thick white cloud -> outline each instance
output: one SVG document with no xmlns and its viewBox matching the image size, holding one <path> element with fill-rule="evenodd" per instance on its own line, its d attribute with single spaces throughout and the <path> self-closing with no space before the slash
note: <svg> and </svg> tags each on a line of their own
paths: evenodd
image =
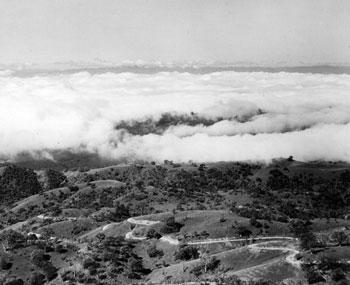
<svg viewBox="0 0 350 285">
<path fill-rule="evenodd" d="M 196 74 L 173 72 L 166 72 L 154 74 L 119 73 L 91 74 L 87 72 L 72 74 L 50 75 L 39 75 L 27 77 L 16 77 L 13 72 L 0 72 L 0 157 L 10 158 L 23 151 L 35 152 L 42 151 L 47 158 L 51 150 L 71 149 L 76 151 L 85 150 L 96 152 L 105 157 L 156 160 L 170 159 L 175 161 L 264 160 L 292 155 L 301 160 L 314 160 L 318 159 L 350 161 L 350 75 L 331 75 L 288 73 L 255 73 L 219 72 L 207 74 Z M 192 111 L 202 117 L 221 120 L 210 126 L 197 125 L 193 126 L 183 125 L 170 126 L 163 134 L 132 135 L 114 128 L 121 121 L 159 119 L 163 113 L 190 114 Z"/>
</svg>

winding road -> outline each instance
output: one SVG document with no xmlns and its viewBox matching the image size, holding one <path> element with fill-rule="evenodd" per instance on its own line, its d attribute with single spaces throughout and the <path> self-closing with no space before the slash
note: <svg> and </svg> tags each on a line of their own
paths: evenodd
<svg viewBox="0 0 350 285">
<path fill-rule="evenodd" d="M 182 242 L 183 244 L 192 245 L 203 245 L 217 243 L 234 242 L 253 241 L 257 241 L 261 240 L 266 241 L 261 243 L 247 245 L 249 249 L 256 250 L 278 250 L 290 253 L 286 257 L 286 261 L 296 267 L 300 267 L 300 261 L 296 260 L 296 255 L 300 252 L 293 247 L 281 246 L 282 247 L 274 246 L 263 246 L 266 245 L 270 245 L 274 241 L 288 240 L 289 241 L 297 241 L 297 239 L 292 237 L 282 236 L 269 236 L 267 237 L 257 237 L 248 239 L 244 238 L 229 237 L 225 238 L 209 239 L 196 241 Z M 156 224 L 161 223 L 161 221 L 156 221 L 141 219 L 136 219 L 131 217 L 126 220 L 129 224 L 144 226 L 152 226 Z M 148 238 L 145 236 L 140 237 L 133 234 L 136 227 L 125 234 L 125 239 L 132 240 L 136 240 L 140 241 Z M 179 240 L 169 235 L 165 235 L 160 238 L 160 240 L 176 246 L 180 244 Z M 112 226 L 121 223 L 111 223 L 106 225 L 101 228 L 103 232 L 107 230 Z M 43 220 L 55 217 L 53 217 L 42 215 L 38 215 L 37 217 Z M 66 218 L 66 220 L 75 220 L 78 218 Z"/>
<path fill-rule="evenodd" d="M 296 259 L 296 255 L 301 252 L 292 247 L 283 246 L 281 247 L 274 246 L 270 246 L 269 247 L 270 242 L 265 242 L 261 243 L 248 245 L 248 248 L 255 250 L 261 251 L 262 250 L 277 250 L 286 252 L 290 252 L 289 253 L 286 257 L 286 261 L 292 265 L 299 268 L 301 263 L 301 262 Z M 268 245 L 268 246 L 264 246 L 264 245 Z"/>
<path fill-rule="evenodd" d="M 261 240 L 266 241 L 261 243 L 248 245 L 248 248 L 259 251 L 264 250 L 278 250 L 286 252 L 290 252 L 286 257 L 286 261 L 296 267 L 300 267 L 300 262 L 295 258 L 299 251 L 292 247 L 284 246 L 279 247 L 277 246 L 263 246 L 266 245 L 270 245 L 272 241 L 281 241 L 285 240 L 292 241 L 297 241 L 297 239 L 292 237 L 282 236 L 269 236 L 267 237 L 257 237 L 248 239 L 242 238 L 227 238 L 209 239 L 197 241 L 186 242 L 187 245 L 201 245 L 217 243 L 233 242 L 252 241 L 257 241 Z M 151 226 L 160 223 L 160 221 L 142 220 L 138 220 L 134 218 L 130 218 L 126 220 L 131 224 L 146 226 Z M 167 242 L 172 245 L 179 245 L 180 241 L 177 239 L 168 235 L 165 235 L 160 238 L 161 241 Z M 141 240 L 145 240 L 147 237 L 138 237 L 133 235 L 134 229 L 126 233 L 125 237 L 126 239 Z"/>
</svg>

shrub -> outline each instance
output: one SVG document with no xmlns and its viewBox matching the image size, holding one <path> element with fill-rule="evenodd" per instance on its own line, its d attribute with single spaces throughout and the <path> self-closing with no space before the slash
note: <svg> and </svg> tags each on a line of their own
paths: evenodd
<svg viewBox="0 0 350 285">
<path fill-rule="evenodd" d="M 24 236 L 20 233 L 11 229 L 3 232 L 0 237 L 1 241 L 6 245 L 4 246 L 10 249 L 14 249 L 23 246 L 23 244 L 25 240 Z"/>
<path fill-rule="evenodd" d="M 133 257 L 131 257 L 130 259 L 129 257 L 128 263 L 128 267 L 130 272 L 139 272 L 143 270 L 143 266 L 142 261 L 141 259 L 137 259 Z"/>
<path fill-rule="evenodd" d="M 49 262 L 50 258 L 51 257 L 42 250 L 34 250 L 31 254 L 31 255 L 30 259 L 32 263 L 36 266 L 41 269 L 43 269 L 48 262 Z"/>
<path fill-rule="evenodd" d="M 257 228 L 261 228 L 262 226 L 262 224 L 254 217 L 253 216 L 250 220 L 251 227 L 252 226 Z"/>
<path fill-rule="evenodd" d="M 182 225 L 182 224 L 176 222 L 174 216 L 172 216 L 168 218 L 165 223 L 160 230 L 161 233 L 166 234 L 177 232 L 181 229 Z"/>
<path fill-rule="evenodd" d="M 240 236 L 246 238 L 247 238 L 252 235 L 252 233 L 249 229 L 244 226 L 238 226 L 236 230 L 236 233 Z"/>
<path fill-rule="evenodd" d="M 0 266 L 2 270 L 8 270 L 12 267 L 12 263 L 9 262 L 6 256 L 1 256 L 0 259 Z"/>
<path fill-rule="evenodd" d="M 174 255 L 176 260 L 186 260 L 195 259 L 199 257 L 199 253 L 197 248 L 193 246 L 181 245 L 178 251 L 176 251 Z"/>
<path fill-rule="evenodd" d="M 162 257 L 164 254 L 165 253 L 161 250 L 157 249 L 155 245 L 151 245 L 147 250 L 147 254 L 152 258 L 157 257 Z"/>
<path fill-rule="evenodd" d="M 84 269 L 88 269 L 91 270 L 95 269 L 100 266 L 99 265 L 96 261 L 89 257 L 87 258 L 83 261 L 83 265 L 82 263 Z"/>
<path fill-rule="evenodd" d="M 79 189 L 79 187 L 77 186 L 70 186 L 68 187 L 71 192 L 77 192 Z"/>
<path fill-rule="evenodd" d="M 317 246 L 318 245 L 316 237 L 312 232 L 307 232 L 300 235 L 300 237 L 301 247 L 306 250 L 310 249 Z"/>
<path fill-rule="evenodd" d="M 58 275 L 57 273 L 58 269 L 51 264 L 52 263 L 47 262 L 42 269 L 44 272 L 48 281 L 50 281 L 56 278 Z"/>
<path fill-rule="evenodd" d="M 67 249 L 61 244 L 59 244 L 55 246 L 55 251 L 59 253 L 66 253 L 67 251 Z"/>
<path fill-rule="evenodd" d="M 151 228 L 151 229 L 148 230 L 146 234 L 147 238 L 152 239 L 154 238 L 157 239 L 161 238 L 161 234 L 156 231 L 156 230 Z"/>
<path fill-rule="evenodd" d="M 215 270 L 218 266 L 220 262 L 220 260 L 218 260 L 215 256 L 211 256 L 207 262 L 206 263 L 206 271 L 211 271 Z"/>
<path fill-rule="evenodd" d="M 45 275 L 42 275 L 44 274 L 38 272 L 34 272 L 31 276 L 29 283 L 31 285 L 41 285 L 45 284 Z"/>
</svg>

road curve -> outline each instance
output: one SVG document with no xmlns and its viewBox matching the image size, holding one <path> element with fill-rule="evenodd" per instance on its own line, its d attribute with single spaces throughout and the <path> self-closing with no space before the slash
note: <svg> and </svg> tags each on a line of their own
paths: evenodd
<svg viewBox="0 0 350 285">
<path fill-rule="evenodd" d="M 188 242 L 185 244 L 193 245 L 197 245 L 214 243 L 229 242 L 236 242 L 254 240 L 254 241 L 261 240 L 297 240 L 296 238 L 283 236 L 270 236 L 266 237 L 259 237 L 247 239 L 243 238 L 227 238 L 209 239 L 197 241 Z"/>
</svg>

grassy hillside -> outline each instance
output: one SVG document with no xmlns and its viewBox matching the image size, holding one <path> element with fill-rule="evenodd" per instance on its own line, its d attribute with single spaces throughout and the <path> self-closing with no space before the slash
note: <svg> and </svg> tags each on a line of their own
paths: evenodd
<svg viewBox="0 0 350 285">
<path fill-rule="evenodd" d="M 0 172 L 3 202 L 0 213 L 1 267 L 0 281 L 4 284 L 20 279 L 26 284 L 144 284 L 174 284 L 186 281 L 197 282 L 208 279 L 219 284 L 244 284 L 236 282 L 265 280 L 269 284 L 285 282 L 289 284 L 323 282 L 327 283 L 348 279 L 350 270 L 347 264 L 350 240 L 350 208 L 350 168 L 349 164 L 321 162 L 304 163 L 282 158 L 269 165 L 241 163 L 179 164 L 167 161 L 163 164 L 148 163 L 112 165 L 101 168 L 66 169 L 62 171 L 42 169 L 34 171 L 14 166 L 4 166 Z"/>
</svg>

